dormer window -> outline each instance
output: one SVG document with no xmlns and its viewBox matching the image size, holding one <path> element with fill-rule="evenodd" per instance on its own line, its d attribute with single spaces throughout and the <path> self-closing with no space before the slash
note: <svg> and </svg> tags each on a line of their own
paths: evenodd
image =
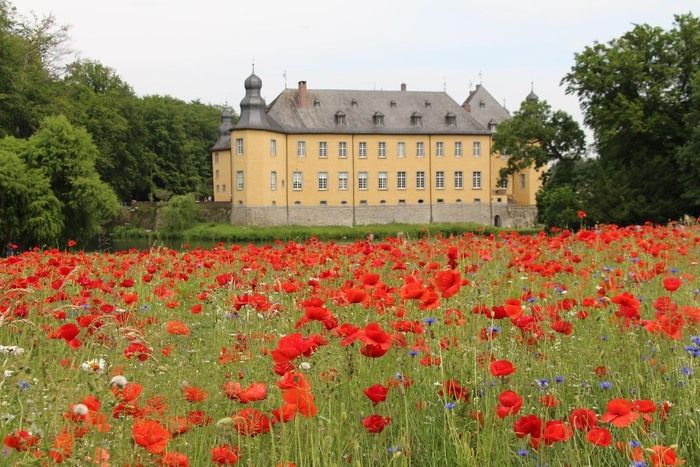
<svg viewBox="0 0 700 467">
<path fill-rule="evenodd" d="M 427 100 L 426 99 L 424 106 L 425 104 L 425 108 L 431 108 L 431 102 Z"/>
<path fill-rule="evenodd" d="M 346 115 L 342 111 L 338 111 L 335 115 L 335 122 L 336 126 L 345 126 L 346 124 Z"/>
<path fill-rule="evenodd" d="M 457 125 L 456 124 L 456 115 L 450 112 L 448 112 L 445 117 L 445 119 L 446 125 L 451 126 Z"/>
<path fill-rule="evenodd" d="M 320 106 L 321 104 L 319 99 L 315 99 L 313 104 L 315 108 L 321 107 Z"/>
<path fill-rule="evenodd" d="M 358 101 L 356 99 L 352 99 L 351 101 L 351 105 L 353 108 L 357 108 L 358 106 Z"/>
<path fill-rule="evenodd" d="M 373 116 L 373 122 L 375 126 L 384 126 L 384 116 L 381 112 L 376 112 Z"/>
<path fill-rule="evenodd" d="M 494 120 L 490 120 L 492 121 L 489 121 L 488 126 L 489 131 L 494 132 L 496 131 L 497 124 L 496 123 Z"/>
<path fill-rule="evenodd" d="M 419 112 L 414 112 L 411 116 L 411 125 L 414 126 L 422 126 L 422 116 Z"/>
<path fill-rule="evenodd" d="M 391 108 L 395 108 L 397 105 L 396 101 L 392 100 L 390 102 L 390 106 Z"/>
<path fill-rule="evenodd" d="M 483 109 L 484 108 L 486 107 L 485 101 L 481 100 L 479 102 L 479 108 Z"/>
</svg>

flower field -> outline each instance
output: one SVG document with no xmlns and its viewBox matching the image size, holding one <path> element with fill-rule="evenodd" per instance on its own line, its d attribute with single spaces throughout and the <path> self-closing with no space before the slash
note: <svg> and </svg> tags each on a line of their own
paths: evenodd
<svg viewBox="0 0 700 467">
<path fill-rule="evenodd" d="M 3 440 L 2 465 L 192 466 L 207 465 L 284 466 L 488 466 L 623 466 L 700 465 L 699 359 L 700 353 L 699 227 L 623 227 L 605 226 L 599 230 L 524 237 L 515 233 L 406 241 L 393 238 L 371 243 L 289 242 L 263 246 L 221 246 L 211 249 L 130 251 L 110 254 L 80 252 L 76 249 L 36 251 L 0 260 L 0 348 L 3 370 L 0 381 L 0 434 Z"/>
</svg>

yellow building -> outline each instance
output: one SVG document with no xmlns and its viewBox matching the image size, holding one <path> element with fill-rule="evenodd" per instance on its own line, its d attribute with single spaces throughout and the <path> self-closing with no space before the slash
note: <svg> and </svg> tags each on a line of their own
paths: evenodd
<svg viewBox="0 0 700 467">
<path fill-rule="evenodd" d="M 499 225 L 532 224 L 534 217 L 534 198 L 518 195 L 517 183 L 510 185 L 500 198 L 496 189 L 500 156 L 491 155 L 491 136 L 493 129 L 479 121 L 480 115 L 472 114 L 467 101 L 462 107 L 443 92 L 408 91 L 404 83 L 399 91 L 312 90 L 301 80 L 297 89 L 285 89 L 268 107 L 261 96 L 262 81 L 254 74 L 245 80 L 246 95 L 242 101 L 240 119 L 232 129 L 228 141 L 223 134 L 212 151 L 214 180 L 214 201 L 230 201 L 232 205 L 232 223 L 256 225 L 356 225 L 382 223 L 474 222 Z M 523 208 L 514 218 L 512 209 L 520 202 Z M 222 132 L 227 123 L 222 119 Z"/>
</svg>

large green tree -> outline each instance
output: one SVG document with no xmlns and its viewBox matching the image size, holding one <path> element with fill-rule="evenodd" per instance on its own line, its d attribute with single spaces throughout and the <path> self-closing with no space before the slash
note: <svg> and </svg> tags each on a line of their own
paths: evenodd
<svg viewBox="0 0 700 467">
<path fill-rule="evenodd" d="M 700 131 L 698 127 L 700 120 L 700 23 L 697 17 L 689 15 L 676 16 L 675 26 L 670 30 L 644 25 L 635 26 L 630 32 L 605 44 L 596 43 L 575 56 L 575 64 L 563 80 L 567 87 L 567 92 L 578 96 L 587 123 L 593 130 L 600 159 L 600 170 L 594 186 L 601 191 L 594 201 L 604 220 L 621 223 L 639 223 L 647 220 L 662 222 L 690 213 L 697 215 L 700 209 Z"/>
<path fill-rule="evenodd" d="M 553 111 L 550 105 L 545 101 L 530 97 L 523 101 L 519 110 L 515 112 L 512 118 L 501 123 L 494 135 L 493 151 L 498 153 L 508 155 L 507 167 L 502 170 L 501 177 L 512 174 L 531 166 L 539 169 L 553 162 L 562 160 L 579 158 L 585 152 L 585 136 L 578 124 L 570 115 L 561 110 Z"/>
<path fill-rule="evenodd" d="M 59 202 L 51 190 L 48 179 L 41 170 L 28 168 L 20 156 L 9 150 L 5 149 L 0 145 L 0 210 L 0 241 L 3 246 L 11 242 L 26 247 L 54 243 L 58 238 L 63 228 L 62 216 Z"/>
<path fill-rule="evenodd" d="M 75 128 L 63 115 L 54 117 L 48 117 L 42 120 L 40 128 L 28 141 L 24 156 L 29 168 L 41 170 L 47 176 L 52 191 L 59 201 L 64 225 L 61 240 L 70 239 L 89 240 L 101 231 L 102 227 L 115 217 L 119 208 L 118 200 L 112 189 L 100 179 L 95 167 L 98 152 L 90 136 L 83 128 Z"/>
</svg>

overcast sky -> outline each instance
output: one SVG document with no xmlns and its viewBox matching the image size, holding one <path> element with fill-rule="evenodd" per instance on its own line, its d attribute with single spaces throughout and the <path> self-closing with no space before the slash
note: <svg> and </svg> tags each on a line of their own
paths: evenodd
<svg viewBox="0 0 700 467">
<path fill-rule="evenodd" d="M 70 25 L 71 47 L 80 58 L 93 59 L 112 68 L 141 95 L 166 94 L 186 100 L 229 105 L 239 112 L 239 103 L 244 94 L 243 81 L 251 72 L 251 61 L 263 82 L 263 95 L 269 104 L 285 87 L 296 87 L 299 80 L 306 80 L 310 89 L 399 89 L 401 82 L 407 83 L 409 90 L 436 91 L 444 90 L 461 105 L 471 87 L 480 82 L 511 111 L 516 110 L 534 82 L 535 92 L 557 109 L 563 109 L 582 120 L 576 98 L 566 95 L 559 83 L 572 66 L 575 53 L 596 42 L 606 42 L 643 23 L 671 28 L 674 13 L 698 12 L 698 1 L 674 0 L 405 0 L 399 1 L 341 0 L 225 0 L 12 0 L 21 14 L 54 15 L 58 23 Z"/>
</svg>

